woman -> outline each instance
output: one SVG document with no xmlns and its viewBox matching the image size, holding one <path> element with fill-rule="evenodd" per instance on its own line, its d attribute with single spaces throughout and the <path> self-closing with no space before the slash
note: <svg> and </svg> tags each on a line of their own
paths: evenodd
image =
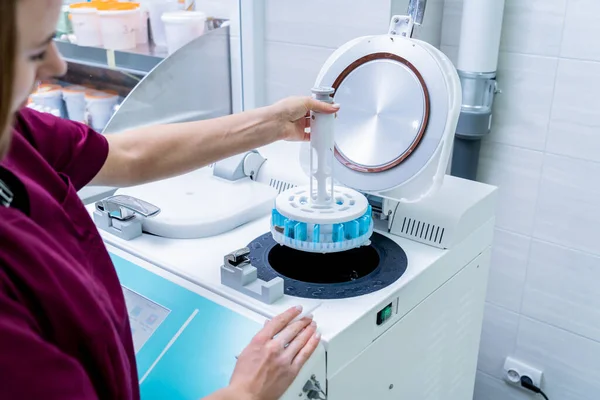
<svg viewBox="0 0 600 400">
<path fill-rule="evenodd" d="M 60 9 L 61 0 L 0 0 L 0 182 L 0 299 L 0 399 L 139 399 L 136 367 L 129 322 L 122 292 L 114 269 L 96 229 L 77 196 L 77 190 L 89 183 L 115 186 L 134 185 L 183 173 L 235 154 L 278 140 L 304 140 L 305 116 L 311 109 L 332 114 L 338 108 L 306 98 L 288 99 L 266 108 L 214 120 L 139 129 L 123 134 L 104 137 L 79 124 L 36 113 L 23 106 L 35 81 L 65 74 L 65 64 L 51 40 Z M 293 323 L 300 309 L 291 309 L 266 324 L 240 356 L 229 386 L 208 399 L 275 399 L 281 396 L 318 345 L 319 337 L 309 317 Z"/>
</svg>

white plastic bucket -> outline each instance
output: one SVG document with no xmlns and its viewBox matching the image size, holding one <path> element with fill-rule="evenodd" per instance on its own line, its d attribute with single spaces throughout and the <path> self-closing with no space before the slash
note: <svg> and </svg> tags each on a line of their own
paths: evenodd
<svg viewBox="0 0 600 400">
<path fill-rule="evenodd" d="M 35 92 L 31 94 L 31 99 L 33 103 L 40 106 L 49 108 L 55 110 L 59 110 L 62 117 L 64 113 L 64 105 L 62 95 L 62 88 L 58 85 L 41 85 Z"/>
<path fill-rule="evenodd" d="M 95 8 L 87 6 L 89 7 L 70 7 L 69 11 L 71 16 L 71 22 L 77 45 L 83 46 L 98 47 L 103 45 L 98 12 Z"/>
<path fill-rule="evenodd" d="M 68 86 L 63 89 L 62 93 L 66 108 L 67 114 L 69 119 L 75 121 L 85 123 L 86 105 L 85 96 L 86 88 L 81 86 Z"/>
<path fill-rule="evenodd" d="M 142 4 L 146 5 L 149 13 L 150 27 L 154 43 L 158 47 L 167 48 L 167 43 L 164 25 L 161 18 L 164 13 L 169 12 L 177 11 L 179 8 L 178 0 L 144 0 Z"/>
<path fill-rule="evenodd" d="M 97 131 L 100 132 L 106 127 L 113 114 L 115 105 L 118 103 L 118 94 L 96 91 L 87 91 L 85 94 L 85 99 L 89 120 L 90 126 Z"/>
<path fill-rule="evenodd" d="M 100 25 L 102 36 L 102 41 L 105 49 L 120 50 L 132 49 L 137 47 L 137 36 L 140 29 L 140 24 L 141 20 L 139 7 L 131 10 L 99 10 L 98 14 L 100 17 Z"/>
<path fill-rule="evenodd" d="M 147 8 L 144 4 L 140 4 L 140 23 L 139 28 L 136 39 L 137 44 L 147 44 L 149 40 L 149 35 L 148 24 L 149 14 Z"/>
<path fill-rule="evenodd" d="M 204 34 L 206 26 L 207 16 L 203 12 L 189 11 L 179 11 L 166 13 L 162 15 L 162 20 L 165 26 L 168 51 L 171 54 L 198 37 Z"/>
</svg>

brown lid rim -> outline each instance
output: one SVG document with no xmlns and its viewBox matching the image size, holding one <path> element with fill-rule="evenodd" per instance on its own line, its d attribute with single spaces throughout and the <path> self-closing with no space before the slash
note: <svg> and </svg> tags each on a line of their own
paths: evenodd
<svg viewBox="0 0 600 400">
<path fill-rule="evenodd" d="M 332 86 L 336 91 L 344 80 L 358 67 L 368 62 L 375 60 L 383 60 L 387 59 L 395 61 L 405 65 L 416 75 L 423 89 L 425 98 L 425 112 L 421 128 L 417 136 L 409 148 L 397 158 L 390 162 L 382 166 L 374 167 L 367 167 L 357 164 L 350 160 L 341 153 L 336 144 L 334 153 L 339 162 L 351 169 L 359 172 L 372 173 L 382 172 L 394 168 L 408 158 L 420 144 L 427 128 L 430 114 L 430 97 L 428 89 L 423 77 L 413 64 L 404 58 L 394 54 L 385 52 L 380 52 L 367 55 L 358 59 L 352 63 L 337 77 Z"/>
</svg>

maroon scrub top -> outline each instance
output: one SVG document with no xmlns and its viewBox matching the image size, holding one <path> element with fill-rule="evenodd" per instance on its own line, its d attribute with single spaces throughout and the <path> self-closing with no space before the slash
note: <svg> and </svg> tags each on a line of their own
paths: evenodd
<svg viewBox="0 0 600 400">
<path fill-rule="evenodd" d="M 92 220 L 76 193 L 98 173 L 107 158 L 108 146 L 106 139 L 83 125 L 26 109 L 18 113 L 9 153 L 0 165 L 20 181 L 28 200 L 28 210 L 0 207 L 0 399 L 84 400 L 89 399 L 139 399 L 139 391 L 133 344 L 125 302 L 115 269 Z"/>
</svg>

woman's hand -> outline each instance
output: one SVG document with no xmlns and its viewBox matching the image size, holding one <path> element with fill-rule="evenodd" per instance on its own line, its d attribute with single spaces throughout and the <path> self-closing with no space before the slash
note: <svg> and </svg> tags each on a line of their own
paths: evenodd
<svg viewBox="0 0 600 400">
<path fill-rule="evenodd" d="M 308 141 L 310 138 L 310 134 L 305 132 L 305 129 L 310 127 L 310 111 L 315 111 L 327 114 L 331 114 L 337 112 L 340 107 L 336 104 L 330 104 L 316 100 L 310 97 L 289 97 L 278 102 L 270 106 L 275 115 L 278 120 L 278 126 L 281 130 L 277 139 L 291 141 Z"/>
<path fill-rule="evenodd" d="M 257 334 L 249 345 L 240 355 L 228 389 L 233 393 L 237 393 L 235 399 L 246 400 L 275 400 L 280 398 L 292 383 L 306 362 L 318 346 L 321 337 L 316 332 L 316 325 L 312 320 L 311 316 L 292 323 L 289 323 L 300 314 L 301 309 L 293 308 L 267 322 L 264 328 Z"/>
</svg>

